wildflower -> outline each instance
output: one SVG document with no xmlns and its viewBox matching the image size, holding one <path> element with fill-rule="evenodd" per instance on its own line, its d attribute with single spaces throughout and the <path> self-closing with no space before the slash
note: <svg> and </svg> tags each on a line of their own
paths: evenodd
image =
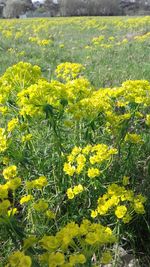
<svg viewBox="0 0 150 267">
<path fill-rule="evenodd" d="M 96 218 L 98 214 L 97 210 L 93 211 L 95 210 L 92 210 L 91 215 L 92 218 Z"/>
<path fill-rule="evenodd" d="M 133 207 L 136 213 L 139 214 L 144 214 L 145 212 L 144 206 L 142 202 L 136 199 L 135 198 Z"/>
<path fill-rule="evenodd" d="M 76 266 L 78 264 L 84 264 L 86 261 L 86 259 L 84 255 L 82 254 L 79 254 L 75 255 L 71 255 L 69 258 L 69 262 L 74 266 Z"/>
<path fill-rule="evenodd" d="M 57 237 L 53 236 L 48 236 L 44 235 L 43 237 L 39 242 L 42 247 L 47 250 L 56 249 L 59 247 L 60 243 L 60 242 Z"/>
<path fill-rule="evenodd" d="M 18 118 L 13 118 L 12 120 L 8 122 L 7 128 L 8 132 L 12 132 L 15 127 L 17 126 L 18 122 Z"/>
<path fill-rule="evenodd" d="M 15 215 L 17 212 L 18 214 L 18 212 L 17 208 L 12 208 L 10 209 L 9 209 L 7 213 L 9 217 Z"/>
<path fill-rule="evenodd" d="M 45 186 L 47 185 L 47 180 L 45 176 L 40 176 L 38 179 L 34 180 L 35 187 L 39 189 L 41 189 Z"/>
<path fill-rule="evenodd" d="M 126 176 L 124 176 L 123 179 L 123 185 L 125 186 L 129 184 L 129 180 L 130 178 Z"/>
<path fill-rule="evenodd" d="M 75 167 L 70 165 L 70 163 L 65 163 L 64 166 L 63 171 L 64 169 L 64 172 L 70 176 L 73 176 L 75 172 Z"/>
<path fill-rule="evenodd" d="M 127 210 L 126 206 L 122 205 L 120 205 L 120 207 L 119 205 L 115 211 L 115 215 L 118 216 L 116 217 L 120 219 L 124 217 L 127 211 Z"/>
<path fill-rule="evenodd" d="M 46 216 L 50 219 L 55 219 L 56 216 L 54 212 L 50 210 L 47 210 L 46 212 Z"/>
<path fill-rule="evenodd" d="M 102 253 L 101 259 L 101 263 L 104 264 L 109 264 L 111 262 L 112 258 L 112 256 L 110 252 L 108 251 L 106 251 Z"/>
<path fill-rule="evenodd" d="M 17 173 L 17 167 L 14 165 L 12 165 L 8 167 L 3 170 L 3 175 L 6 180 L 11 179 L 15 177 L 16 177 Z"/>
<path fill-rule="evenodd" d="M 5 185 L 1 185 L 0 183 L 0 198 L 1 200 L 7 198 L 8 196 L 8 187 Z"/>
<path fill-rule="evenodd" d="M 99 169 L 95 168 L 89 168 L 88 171 L 88 177 L 90 178 L 94 178 L 100 175 L 100 173 Z"/>
<path fill-rule="evenodd" d="M 72 189 L 73 188 L 68 188 L 67 191 L 67 193 L 66 193 L 68 197 L 68 199 L 73 199 L 74 197 L 74 193 Z"/>
<path fill-rule="evenodd" d="M 136 134 L 130 134 L 128 133 L 125 138 L 125 142 L 126 141 L 136 144 L 141 143 L 139 144 L 143 143 L 143 141 L 140 135 Z"/>
<path fill-rule="evenodd" d="M 65 260 L 64 255 L 65 254 L 58 252 L 54 253 L 51 253 L 49 257 L 49 266 L 53 267 L 62 266 L 60 265 L 64 264 Z"/>
<path fill-rule="evenodd" d="M 21 178 L 17 177 L 13 179 L 10 179 L 6 184 L 8 188 L 14 191 L 18 188 L 21 184 L 22 183 Z"/>
<path fill-rule="evenodd" d="M 34 236 L 29 236 L 29 237 L 23 240 L 23 249 L 26 250 L 30 247 L 37 242 L 37 238 Z"/>
<path fill-rule="evenodd" d="M 0 217 L 2 214 L 2 216 L 7 214 L 7 211 L 10 206 L 10 201 L 8 200 L 2 200 L 4 201 L 0 202 Z"/>
<path fill-rule="evenodd" d="M 32 134 L 29 134 L 22 136 L 22 140 L 21 138 L 22 143 L 24 143 L 30 141 L 32 138 Z"/>
<path fill-rule="evenodd" d="M 25 255 L 24 252 L 17 251 L 13 253 L 9 258 L 9 263 L 11 267 L 31 267 L 32 263 L 32 261 L 30 257 Z"/>
<path fill-rule="evenodd" d="M 20 200 L 20 203 L 21 205 L 30 201 L 34 198 L 33 197 L 32 195 L 25 195 L 27 196 L 23 196 Z"/>
<path fill-rule="evenodd" d="M 75 196 L 76 195 L 80 193 L 84 190 L 83 186 L 80 184 L 76 186 L 73 188 L 73 192 Z"/>
<path fill-rule="evenodd" d="M 0 128 L 0 152 L 4 152 L 7 148 L 7 139 L 5 134 L 5 130 L 2 128 Z"/>
<path fill-rule="evenodd" d="M 150 125 L 150 114 L 147 114 L 146 117 L 146 123 L 149 127 Z"/>
<path fill-rule="evenodd" d="M 42 199 L 40 199 L 33 205 L 34 209 L 38 212 L 42 212 L 45 211 L 48 207 L 48 203 Z"/>
<path fill-rule="evenodd" d="M 122 220 L 125 224 L 130 222 L 132 220 L 132 216 L 128 213 L 126 213 L 126 214 L 122 219 Z"/>
</svg>

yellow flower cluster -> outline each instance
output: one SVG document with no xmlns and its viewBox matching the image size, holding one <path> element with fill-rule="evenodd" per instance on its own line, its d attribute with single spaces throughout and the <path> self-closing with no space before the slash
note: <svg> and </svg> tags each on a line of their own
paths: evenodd
<svg viewBox="0 0 150 267">
<path fill-rule="evenodd" d="M 117 154 L 117 150 L 113 148 L 109 148 L 107 145 L 103 144 L 99 144 L 92 146 L 93 145 L 88 145 L 82 149 L 83 148 L 78 147 L 74 147 L 71 153 L 68 157 L 68 162 L 65 163 L 63 168 L 64 172 L 70 176 L 72 176 L 75 174 L 80 174 L 84 171 L 85 172 L 86 170 L 88 178 L 94 178 L 100 175 L 101 171 L 99 169 L 99 165 L 100 165 L 106 161 L 107 161 L 111 160 L 112 156 L 113 155 Z"/>
<path fill-rule="evenodd" d="M 135 133 L 134 134 L 132 133 L 133 134 L 127 133 L 127 135 L 125 137 L 125 141 L 135 144 L 142 144 L 143 142 L 143 141 L 140 135 L 139 135 Z"/>
<path fill-rule="evenodd" d="M 53 43 L 52 39 L 41 39 L 37 37 L 29 37 L 29 41 L 33 43 L 35 43 L 40 46 L 46 46 Z"/>
<path fill-rule="evenodd" d="M 83 65 L 78 63 L 74 63 L 66 62 L 64 63 L 63 63 L 58 66 L 57 65 L 56 71 L 57 77 L 63 79 L 65 81 L 69 81 L 75 79 L 81 74 L 84 69 Z"/>
<path fill-rule="evenodd" d="M 97 46 L 105 49 L 112 48 L 116 46 L 118 46 L 123 45 L 128 43 L 128 39 L 126 38 L 122 39 L 124 40 L 118 40 L 114 38 L 116 37 L 111 36 L 108 38 L 106 38 L 106 37 L 102 35 L 103 36 L 94 37 L 92 40 L 92 45 L 94 45 L 94 48 L 95 46 L 97 50 Z M 89 46 L 88 48 L 92 48 L 92 46 L 91 47 Z"/>
<path fill-rule="evenodd" d="M 83 192 L 84 189 L 82 185 L 80 183 L 79 185 L 75 186 L 72 188 L 68 188 L 66 193 L 68 197 L 68 199 L 72 199 L 76 196 L 75 195 L 81 194 L 79 193 Z"/>
<path fill-rule="evenodd" d="M 143 204 L 145 203 L 146 199 L 145 197 L 139 194 L 140 195 L 135 195 L 133 191 L 128 189 L 127 190 L 125 186 L 120 186 L 116 184 L 112 184 L 108 186 L 107 191 L 103 196 L 99 197 L 97 209 L 92 211 L 91 213 L 91 217 L 95 218 L 99 215 L 103 216 L 109 213 L 113 210 L 117 218 L 122 220 L 124 223 L 128 223 L 133 217 L 133 212 L 137 213 L 138 214 L 144 214 L 145 212 L 144 206 Z M 129 181 L 129 177 L 125 177 L 123 178 L 123 182 L 126 186 L 127 185 Z"/>
<path fill-rule="evenodd" d="M 14 118 L 8 122 L 7 126 L 7 130 L 8 132 L 12 132 L 15 127 L 17 126 L 18 122 L 18 118 Z"/>
<path fill-rule="evenodd" d="M 9 264 L 6 266 L 11 267 L 30 267 L 32 265 L 32 261 L 30 257 L 25 255 L 24 252 L 18 251 L 14 252 L 9 258 Z"/>
<path fill-rule="evenodd" d="M 150 104 L 150 82 L 143 80 L 127 81 L 123 83 L 121 87 L 115 88 L 102 88 L 98 90 L 91 93 L 90 97 L 86 97 L 76 103 L 72 106 L 68 108 L 69 114 L 70 112 L 75 119 L 96 119 L 101 112 L 106 119 L 106 127 L 113 132 L 116 130 L 118 131 L 118 128 L 121 127 L 122 123 L 128 121 L 132 118 L 133 114 L 135 120 L 139 115 L 143 116 L 143 113 Z M 136 112 L 134 115 L 134 109 L 133 102 L 136 108 Z M 141 112 L 142 109 L 142 114 Z"/>
<path fill-rule="evenodd" d="M 44 263 L 48 263 L 49 265 L 54 267 L 59 266 L 68 266 L 72 267 L 78 264 L 84 264 L 87 260 L 84 254 L 84 247 L 87 246 L 91 249 L 90 254 L 86 256 L 92 256 L 93 247 L 94 245 L 95 249 L 106 244 L 114 243 L 116 239 L 109 227 L 105 227 L 100 224 L 92 223 L 88 220 L 83 220 L 80 226 L 74 222 L 69 223 L 63 228 L 58 232 L 57 232 L 55 236 L 44 236 L 39 242 L 40 246 L 48 252 L 46 252 L 40 256 L 40 261 Z M 69 246 L 73 250 L 77 248 L 80 243 L 80 249 L 81 253 L 73 252 L 72 255 L 67 255 L 65 252 Z M 102 254 L 103 262 L 106 258 L 106 254 Z M 108 260 L 108 254 L 107 257 Z"/>
<path fill-rule="evenodd" d="M 7 148 L 7 138 L 5 133 L 5 129 L 4 128 L 0 128 L 0 153 L 5 151 Z"/>
<path fill-rule="evenodd" d="M 21 178 L 17 177 L 17 168 L 15 165 L 11 165 L 3 170 L 3 174 L 4 178 L 7 182 L 5 184 L 1 184 L 0 187 L 0 201 L 1 199 L 0 206 L 0 216 L 4 217 L 7 216 L 13 215 L 18 212 L 16 208 L 14 208 L 13 203 L 11 203 L 8 197 L 8 193 L 10 189 L 13 193 L 19 186 L 20 188 L 21 182 L 22 184 Z"/>
<path fill-rule="evenodd" d="M 30 190 L 36 188 L 37 189 L 41 189 L 46 186 L 48 182 L 47 183 L 47 178 L 44 176 L 40 176 L 40 177 L 36 179 L 31 181 L 27 181 L 26 184 L 27 191 L 28 190 Z"/>
<path fill-rule="evenodd" d="M 50 106 L 52 108 L 60 109 L 64 108 L 64 102 L 66 106 L 68 103 L 70 107 L 71 105 L 72 107 L 72 103 L 76 102 L 87 96 L 89 96 L 91 92 L 90 84 L 89 81 L 84 78 L 79 78 L 71 81 L 69 81 L 64 85 L 63 83 L 56 81 L 47 82 L 46 80 L 42 79 L 38 80 L 38 82 L 25 89 L 18 93 L 18 99 L 17 103 L 20 108 L 21 108 L 20 113 L 22 115 L 28 115 L 33 116 L 43 114 L 46 109 L 46 107 Z"/>
</svg>

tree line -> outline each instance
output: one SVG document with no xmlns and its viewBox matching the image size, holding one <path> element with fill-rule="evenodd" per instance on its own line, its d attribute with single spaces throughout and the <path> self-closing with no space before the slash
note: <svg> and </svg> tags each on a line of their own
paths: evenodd
<svg viewBox="0 0 150 267">
<path fill-rule="evenodd" d="M 47 12 L 48 17 L 49 16 L 104 16 L 123 15 L 132 14 L 136 14 L 141 11 L 145 11 L 146 13 L 150 12 L 150 0 L 45 0 L 43 4 L 38 0 L 34 5 L 32 0 L 0 0 L 0 15 L 7 18 L 15 17 L 19 17 L 20 15 L 29 11 L 36 12 L 38 11 L 42 13 Z"/>
</svg>

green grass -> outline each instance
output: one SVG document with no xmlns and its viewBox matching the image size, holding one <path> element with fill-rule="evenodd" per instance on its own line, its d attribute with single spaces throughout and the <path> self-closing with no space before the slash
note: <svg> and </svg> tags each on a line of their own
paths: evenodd
<svg viewBox="0 0 150 267">
<path fill-rule="evenodd" d="M 49 78 L 50 73 L 53 78 L 55 68 L 59 63 L 68 61 L 71 62 L 77 62 L 86 65 L 86 75 L 93 85 L 97 87 L 106 87 L 119 85 L 124 81 L 129 79 L 133 80 L 140 79 L 149 79 L 150 61 L 150 55 L 149 51 L 150 47 L 150 38 L 148 38 L 143 42 L 138 42 L 134 40 L 134 36 L 144 34 L 148 32 L 150 21 L 149 17 L 144 23 L 144 17 L 135 18 L 135 22 L 134 23 L 127 18 L 114 18 L 62 18 L 26 20 L 6 21 L 0 21 L 0 26 L 1 30 L 0 37 L 1 42 L 0 45 L 0 75 L 6 70 L 6 68 L 20 61 L 26 61 L 40 66 L 44 75 Z M 96 46 L 92 45 L 92 39 L 101 35 L 103 35 L 107 38 L 112 36 L 116 39 L 115 43 L 121 41 L 125 38 L 128 38 L 128 43 L 118 46 L 116 45 L 110 48 L 103 48 L 99 45 Z M 52 39 L 52 44 L 42 47 L 29 41 L 29 36 L 38 36 L 39 39 Z M 1 32 L 6 31 L 12 31 L 12 37 L 8 38 Z M 20 32 L 24 34 L 19 39 L 15 39 L 16 32 Z M 25 55 L 20 55 L 18 54 L 24 50 Z M 10 53 L 9 49 L 14 48 L 14 52 Z M 58 47 L 63 44 L 64 48 Z M 89 49 L 84 48 L 89 45 Z"/>
</svg>

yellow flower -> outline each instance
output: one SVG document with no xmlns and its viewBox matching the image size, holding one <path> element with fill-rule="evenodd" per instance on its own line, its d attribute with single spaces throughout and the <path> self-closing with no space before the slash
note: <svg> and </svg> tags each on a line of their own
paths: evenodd
<svg viewBox="0 0 150 267">
<path fill-rule="evenodd" d="M 66 193 L 68 197 L 68 199 L 73 199 L 74 198 L 74 194 L 72 188 L 68 188 L 67 191 L 67 193 Z"/>
<path fill-rule="evenodd" d="M 103 264 L 107 264 L 111 262 L 112 258 L 112 256 L 110 252 L 108 251 L 106 251 L 102 253 L 101 260 L 102 265 Z"/>
<path fill-rule="evenodd" d="M 25 195 L 27 196 L 23 196 L 20 200 L 20 204 L 23 204 L 28 202 L 33 199 L 33 196 L 31 195 Z"/>
<path fill-rule="evenodd" d="M 75 172 L 75 167 L 70 165 L 70 163 L 65 163 L 64 166 L 63 171 L 64 169 L 64 172 L 70 176 L 73 176 Z"/>
<path fill-rule="evenodd" d="M 37 239 L 35 236 L 31 236 L 23 240 L 23 249 L 26 250 L 30 247 L 35 243 L 36 243 Z"/>
<path fill-rule="evenodd" d="M 18 214 L 18 212 L 17 208 L 11 208 L 13 209 L 9 209 L 7 214 L 8 214 L 9 217 L 15 215 L 17 212 Z"/>
<path fill-rule="evenodd" d="M 15 165 L 11 165 L 13 166 L 10 166 L 4 169 L 3 171 L 3 175 L 5 179 L 11 179 L 15 177 L 16 177 L 17 173 L 17 167 Z"/>
<path fill-rule="evenodd" d="M 17 177 L 17 178 L 12 179 L 7 182 L 6 184 L 8 188 L 14 191 L 20 186 L 22 182 L 21 183 L 21 178 Z"/>
<path fill-rule="evenodd" d="M 120 205 L 120 207 L 119 205 L 115 211 L 115 215 L 118 216 L 116 217 L 120 219 L 124 217 L 127 211 L 127 210 L 126 206 L 122 205 Z"/>
<path fill-rule="evenodd" d="M 136 134 L 132 134 L 128 133 L 125 138 L 125 141 L 132 142 L 130 143 L 136 144 L 140 143 L 141 145 L 143 142 L 143 141 L 140 135 Z"/>
<path fill-rule="evenodd" d="M 55 219 L 56 216 L 54 212 L 50 210 L 47 210 L 46 212 L 46 216 L 50 219 Z"/>
<path fill-rule="evenodd" d="M 83 186 L 80 184 L 76 186 L 73 188 L 73 192 L 75 196 L 76 195 L 80 193 L 84 190 Z"/>
<path fill-rule="evenodd" d="M 0 202 L 0 217 L 2 215 L 3 216 L 7 214 L 7 211 L 10 206 L 10 201 L 8 200 L 2 200 L 4 201 Z"/>
<path fill-rule="evenodd" d="M 44 235 L 43 237 L 39 242 L 39 243 L 44 249 L 48 250 L 57 249 L 59 247 L 60 243 L 60 242 L 56 236 L 48 236 Z"/>
<path fill-rule="evenodd" d="M 8 196 L 8 187 L 4 185 L 1 185 L 0 183 L 0 198 L 1 200 L 7 198 Z"/>
<path fill-rule="evenodd" d="M 34 209 L 38 212 L 42 212 L 45 211 L 48 207 L 48 203 L 42 199 L 40 199 L 33 205 Z"/>
<path fill-rule="evenodd" d="M 38 179 L 34 180 L 35 187 L 39 189 L 42 189 L 42 187 L 46 186 L 48 182 L 47 181 L 46 177 L 44 176 L 40 176 Z"/>
<path fill-rule="evenodd" d="M 126 213 L 126 214 L 123 218 L 122 220 L 125 224 L 130 222 L 132 220 L 132 216 L 128 213 Z"/>
<path fill-rule="evenodd" d="M 126 176 L 124 176 L 123 179 L 123 185 L 125 186 L 129 184 L 129 180 L 130 178 Z"/>
<path fill-rule="evenodd" d="M 22 136 L 22 140 L 21 138 L 22 143 L 24 143 L 30 141 L 32 138 L 32 134 L 29 134 Z"/>
<path fill-rule="evenodd" d="M 65 260 L 64 254 L 59 252 L 54 253 L 50 254 L 49 259 L 49 267 L 53 267 L 62 266 L 60 265 L 64 264 Z"/>
<path fill-rule="evenodd" d="M 146 123 L 149 127 L 150 125 L 150 114 L 147 114 L 146 117 Z"/>
<path fill-rule="evenodd" d="M 97 210 L 93 211 L 95 210 L 92 210 L 91 215 L 92 218 L 96 218 L 98 214 Z"/>
<path fill-rule="evenodd" d="M 135 198 L 133 207 L 136 213 L 139 214 L 144 214 L 145 212 L 144 206 L 142 202 L 136 199 Z"/>
<path fill-rule="evenodd" d="M 86 261 L 86 259 L 84 255 L 82 254 L 78 254 L 76 255 L 71 255 L 69 258 L 69 263 L 70 263 L 74 266 L 76 266 L 78 264 L 84 264 Z"/>
<path fill-rule="evenodd" d="M 31 267 L 32 263 L 32 261 L 30 257 L 25 255 L 24 252 L 17 251 L 13 253 L 9 258 L 9 263 L 11 267 Z"/>
<path fill-rule="evenodd" d="M 66 81 L 72 80 L 77 78 L 79 75 L 84 69 L 83 65 L 76 63 L 66 62 L 64 63 L 60 63 L 62 64 L 58 65 L 55 72 L 56 72 L 58 78 L 61 78 Z"/>
<path fill-rule="evenodd" d="M 8 122 L 7 127 L 8 132 L 14 131 L 13 130 L 16 126 L 18 123 L 18 118 L 13 118 L 12 120 Z"/>
<path fill-rule="evenodd" d="M 7 148 L 7 139 L 5 133 L 5 129 L 1 128 L 0 129 L 0 152 L 4 152 Z"/>
<path fill-rule="evenodd" d="M 99 169 L 95 168 L 89 168 L 88 171 L 88 177 L 90 178 L 94 178 L 100 175 L 100 173 Z"/>
</svg>

